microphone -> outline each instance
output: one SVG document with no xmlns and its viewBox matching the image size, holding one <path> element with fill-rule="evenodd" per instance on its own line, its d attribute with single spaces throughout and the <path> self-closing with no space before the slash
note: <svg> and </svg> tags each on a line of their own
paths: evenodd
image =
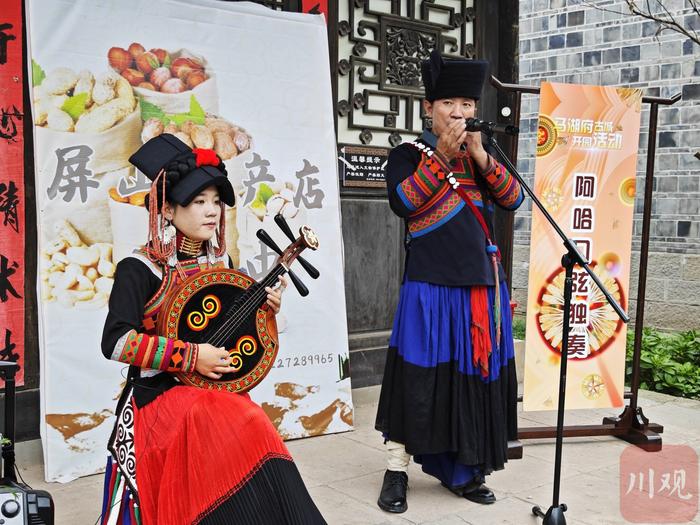
<svg viewBox="0 0 700 525">
<path fill-rule="evenodd" d="M 472 132 L 481 132 L 487 135 L 492 135 L 495 133 L 501 133 L 509 135 L 517 135 L 520 129 L 516 126 L 485 121 L 475 118 L 466 118 L 466 130 Z"/>
</svg>

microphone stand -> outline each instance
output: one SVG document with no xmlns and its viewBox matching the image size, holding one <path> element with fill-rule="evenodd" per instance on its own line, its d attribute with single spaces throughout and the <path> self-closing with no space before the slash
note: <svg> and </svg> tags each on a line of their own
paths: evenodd
<svg viewBox="0 0 700 525">
<path fill-rule="evenodd" d="M 568 356 L 568 339 L 570 328 L 570 320 L 569 313 L 571 301 L 573 282 L 573 269 L 575 265 L 585 269 L 622 321 L 628 323 L 629 317 L 611 295 L 578 250 L 576 244 L 565 234 L 518 172 L 497 142 L 493 135 L 495 131 L 490 125 L 487 129 L 480 129 L 488 138 L 488 142 L 498 154 L 510 172 L 517 180 L 562 240 L 566 251 L 561 260 L 562 266 L 565 270 L 565 276 L 562 341 L 557 418 L 556 444 L 552 504 L 545 514 L 539 506 L 532 507 L 532 513 L 543 519 L 543 525 L 567 525 L 564 513 L 567 509 L 567 505 L 559 502 L 559 491 L 560 487 L 565 403 L 566 379 Z"/>
</svg>

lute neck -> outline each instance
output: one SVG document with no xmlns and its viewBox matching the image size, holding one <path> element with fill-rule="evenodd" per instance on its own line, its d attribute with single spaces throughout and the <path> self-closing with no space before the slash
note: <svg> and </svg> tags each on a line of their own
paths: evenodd
<svg viewBox="0 0 700 525">
<path fill-rule="evenodd" d="M 234 333 L 238 331 L 241 325 L 250 315 L 261 307 L 267 301 L 267 294 L 265 288 L 274 286 L 280 276 L 287 272 L 286 266 L 280 262 L 259 282 L 254 282 L 240 297 L 231 307 L 227 313 L 223 325 L 216 331 L 217 333 L 210 343 L 215 346 L 223 344 L 228 337 L 226 334 Z"/>
</svg>

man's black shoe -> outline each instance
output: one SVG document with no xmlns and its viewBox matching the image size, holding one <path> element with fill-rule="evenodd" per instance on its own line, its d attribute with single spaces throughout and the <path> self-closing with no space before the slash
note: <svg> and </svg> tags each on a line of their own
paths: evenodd
<svg viewBox="0 0 700 525">
<path fill-rule="evenodd" d="M 463 497 L 467 499 L 476 503 L 483 504 L 491 504 L 495 503 L 496 499 L 495 495 L 492 490 L 482 483 L 477 487 L 471 490 L 463 492 Z"/>
<path fill-rule="evenodd" d="M 456 488 L 450 487 L 443 482 L 442 485 L 458 496 L 459 496 L 479 504 L 492 504 L 497 500 L 492 490 L 483 484 L 484 478 L 476 478 L 464 487 Z"/>
<path fill-rule="evenodd" d="M 406 493 L 408 485 L 408 477 L 406 472 L 386 470 L 381 491 L 377 504 L 384 511 L 395 513 L 402 513 L 407 510 Z"/>
</svg>

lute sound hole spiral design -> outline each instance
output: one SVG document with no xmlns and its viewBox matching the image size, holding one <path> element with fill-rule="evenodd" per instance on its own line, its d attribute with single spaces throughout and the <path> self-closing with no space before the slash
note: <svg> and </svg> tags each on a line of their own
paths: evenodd
<svg viewBox="0 0 700 525">
<path fill-rule="evenodd" d="M 208 325 L 210 320 L 218 315 L 221 309 L 221 301 L 214 295 L 209 294 L 202 299 L 201 310 L 194 310 L 187 315 L 187 324 L 190 329 L 194 331 L 203 331 Z"/>
<path fill-rule="evenodd" d="M 230 355 L 231 359 L 231 364 L 230 366 L 234 368 L 236 372 L 240 370 L 243 364 L 243 360 L 241 354 L 248 356 L 253 355 L 257 349 L 257 342 L 252 336 L 245 335 L 238 339 L 235 349 L 231 351 Z"/>
</svg>

